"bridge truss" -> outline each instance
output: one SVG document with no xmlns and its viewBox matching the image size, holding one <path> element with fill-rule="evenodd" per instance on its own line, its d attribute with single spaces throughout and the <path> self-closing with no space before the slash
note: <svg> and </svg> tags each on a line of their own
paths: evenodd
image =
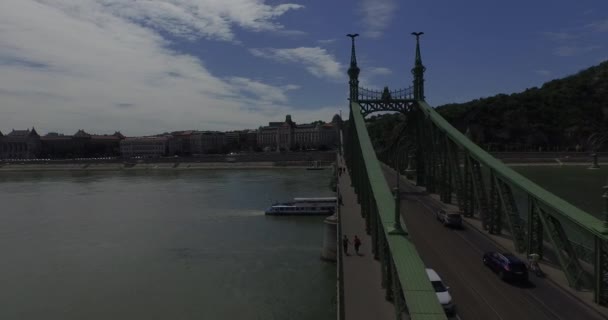
<svg viewBox="0 0 608 320">
<path fill-rule="evenodd" d="M 489 234 L 509 234 L 518 253 L 544 255 L 549 253 L 559 263 L 571 287 L 593 289 L 596 303 L 608 307 L 608 219 L 604 221 L 577 208 L 542 188 L 508 167 L 485 151 L 452 126 L 424 101 L 424 67 L 421 59 L 419 41 L 420 33 L 413 33 L 416 37 L 416 53 L 413 86 L 406 89 L 390 91 L 386 86 L 382 92 L 360 88 L 358 78 L 360 72 L 356 60 L 354 35 L 352 39 L 351 63 L 348 71 L 350 88 L 350 116 L 345 131 L 345 157 L 362 210 L 368 232 L 372 237 L 374 254 L 382 264 L 382 283 L 387 291 L 386 297 L 394 302 L 397 315 L 405 309 L 412 319 L 445 319 L 440 306 L 426 277 L 423 264 L 407 234 L 407 227 L 401 228 L 398 193 L 393 197 L 384 178 L 378 158 L 395 169 L 402 171 L 398 164 L 404 160 L 415 167 L 415 184 L 425 187 L 427 192 L 438 194 L 443 203 L 455 203 L 465 216 L 478 217 Z M 376 154 L 367 131 L 364 118 L 372 112 L 393 111 L 404 114 L 406 121 L 403 136 L 397 137 L 386 150 Z M 608 189 L 604 195 L 607 209 L 604 215 L 608 218 Z M 594 270 L 588 273 L 586 266 Z"/>
</svg>

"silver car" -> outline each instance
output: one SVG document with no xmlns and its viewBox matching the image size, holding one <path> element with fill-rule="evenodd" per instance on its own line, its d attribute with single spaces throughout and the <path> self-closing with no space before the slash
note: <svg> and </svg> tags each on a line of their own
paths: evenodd
<svg viewBox="0 0 608 320">
<path fill-rule="evenodd" d="M 441 222 L 444 226 L 456 227 L 457 228 L 462 228 L 462 215 L 459 213 L 455 213 L 447 212 L 441 209 L 436 211 L 436 219 Z"/>
</svg>

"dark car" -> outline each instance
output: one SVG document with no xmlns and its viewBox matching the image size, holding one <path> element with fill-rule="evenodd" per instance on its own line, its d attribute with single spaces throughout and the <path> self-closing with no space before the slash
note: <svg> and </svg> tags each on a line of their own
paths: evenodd
<svg viewBox="0 0 608 320">
<path fill-rule="evenodd" d="M 436 211 L 436 219 L 442 223 L 445 226 L 453 227 L 458 228 L 462 228 L 462 217 L 460 213 L 454 212 L 449 212 L 449 213 L 444 210 L 440 209 L 441 210 Z"/>
<path fill-rule="evenodd" d="M 483 263 L 499 275 L 498 276 L 503 280 L 514 279 L 512 280 L 527 281 L 528 279 L 528 271 L 525 263 L 517 257 L 509 253 L 487 252 L 483 255 Z"/>
</svg>

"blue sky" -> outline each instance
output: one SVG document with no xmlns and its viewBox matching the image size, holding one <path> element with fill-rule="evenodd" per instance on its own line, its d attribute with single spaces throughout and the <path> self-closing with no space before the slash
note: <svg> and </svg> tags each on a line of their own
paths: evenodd
<svg viewBox="0 0 608 320">
<path fill-rule="evenodd" d="M 182 129 L 217 130 L 255 128 L 268 122 L 282 120 L 288 113 L 299 123 L 331 119 L 332 115 L 347 108 L 347 69 L 351 43 L 344 34 L 358 32 L 357 47 L 361 85 L 367 87 L 405 87 L 411 85 L 414 48 L 413 30 L 426 32 L 421 39 L 423 63 L 426 67 L 426 97 L 431 105 L 466 101 L 499 93 L 513 93 L 579 71 L 608 59 L 608 1 L 466 1 L 430 0 L 274 1 L 252 0 L 153 0 L 141 1 L 118 0 L 1 0 L 0 5 L 0 131 L 34 126 L 42 132 L 56 131 L 71 134 L 81 129 L 96 133 L 110 133 L 118 129 L 127 135 L 142 135 Z"/>
</svg>

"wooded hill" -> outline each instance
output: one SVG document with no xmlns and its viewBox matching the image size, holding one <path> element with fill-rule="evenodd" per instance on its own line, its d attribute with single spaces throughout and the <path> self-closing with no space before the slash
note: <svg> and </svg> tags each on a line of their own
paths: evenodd
<svg viewBox="0 0 608 320">
<path fill-rule="evenodd" d="M 508 95 L 503 94 L 459 104 L 448 104 L 438 107 L 437 111 L 453 125 L 463 132 L 470 129 L 474 140 L 481 146 L 492 151 L 515 150 L 547 150 L 575 150 L 576 145 L 588 150 L 587 140 L 593 134 L 599 132 L 608 133 L 608 60 L 599 65 L 587 69 L 568 77 L 547 82 L 541 88 L 533 87 L 522 92 Z M 605 144 L 602 149 L 608 148 Z"/>
</svg>

